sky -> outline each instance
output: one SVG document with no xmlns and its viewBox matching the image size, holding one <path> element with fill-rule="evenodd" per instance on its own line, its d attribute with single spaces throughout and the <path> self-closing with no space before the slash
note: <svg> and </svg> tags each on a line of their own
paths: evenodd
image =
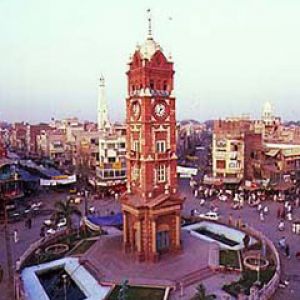
<svg viewBox="0 0 300 300">
<path fill-rule="evenodd" d="M 123 121 L 125 116 L 126 78 L 127 63 L 137 44 L 142 44 L 147 36 L 147 8 L 152 9 L 153 37 L 162 47 L 166 55 L 172 54 L 175 68 L 175 92 L 177 104 L 177 120 L 193 118 L 200 121 L 238 115 L 246 113 L 256 118 L 260 116 L 263 104 L 268 100 L 273 104 L 277 115 L 281 115 L 284 120 L 300 120 L 300 0 L 154 0 L 150 1 L 126 0 L 0 0 L 0 119 L 12 122 L 25 120 L 31 122 L 49 121 L 53 117 L 57 119 L 76 115 L 83 120 L 96 120 L 98 85 L 98 79 L 102 73 L 106 81 L 106 91 L 111 121 Z"/>
</svg>

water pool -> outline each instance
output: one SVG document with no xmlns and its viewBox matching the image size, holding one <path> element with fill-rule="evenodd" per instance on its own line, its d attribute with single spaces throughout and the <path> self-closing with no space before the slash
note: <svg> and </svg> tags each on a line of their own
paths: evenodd
<svg viewBox="0 0 300 300">
<path fill-rule="evenodd" d="M 240 250 L 244 248 L 244 244 L 243 239 L 245 237 L 245 233 L 237 229 L 229 227 L 225 225 L 215 223 L 207 221 L 203 221 L 184 227 L 183 226 L 183 230 L 189 230 L 190 234 L 200 239 L 205 240 L 209 242 L 217 242 L 220 246 L 221 249 Z M 250 245 L 256 242 L 255 238 L 250 237 Z"/>
</svg>

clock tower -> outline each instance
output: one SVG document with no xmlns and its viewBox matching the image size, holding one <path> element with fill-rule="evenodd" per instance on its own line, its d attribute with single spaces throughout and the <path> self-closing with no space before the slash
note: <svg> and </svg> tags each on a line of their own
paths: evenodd
<svg viewBox="0 0 300 300">
<path fill-rule="evenodd" d="M 134 253 L 139 261 L 157 261 L 161 254 L 176 252 L 181 249 L 181 211 L 183 200 L 178 194 L 176 169 L 177 163 L 175 130 L 176 132 L 175 98 L 173 93 L 174 85 L 174 71 L 171 57 L 166 58 L 159 44 L 153 39 L 151 31 L 151 18 L 149 17 L 149 27 L 148 36 L 144 44 L 137 47 L 128 64 L 127 79 L 128 83 L 126 105 L 127 143 L 127 192 L 121 198 L 123 217 L 123 242 L 125 251 Z"/>
</svg>

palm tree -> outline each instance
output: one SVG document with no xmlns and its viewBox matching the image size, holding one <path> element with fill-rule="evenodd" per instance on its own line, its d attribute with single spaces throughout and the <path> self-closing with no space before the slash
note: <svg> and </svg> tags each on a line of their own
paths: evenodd
<svg viewBox="0 0 300 300">
<path fill-rule="evenodd" d="M 191 300 L 209 300 L 216 299 L 216 296 L 214 294 L 206 295 L 206 290 L 205 286 L 201 283 L 197 286 L 196 290 L 198 291 L 196 293 Z"/>
<path fill-rule="evenodd" d="M 65 218 L 66 220 L 66 225 L 68 233 L 71 230 L 72 226 L 72 216 L 75 215 L 81 217 L 82 213 L 81 212 L 76 206 L 71 203 L 71 199 L 67 199 L 66 201 L 57 201 L 55 204 L 56 211 L 55 214 L 57 218 Z"/>
</svg>

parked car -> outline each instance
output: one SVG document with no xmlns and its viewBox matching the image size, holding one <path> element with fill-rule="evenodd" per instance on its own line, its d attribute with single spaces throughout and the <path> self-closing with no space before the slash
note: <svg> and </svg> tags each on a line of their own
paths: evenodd
<svg viewBox="0 0 300 300">
<path fill-rule="evenodd" d="M 61 219 L 59 222 L 58 222 L 56 226 L 57 226 L 57 230 L 61 230 L 62 229 L 66 226 L 67 222 L 66 218 Z"/>
<path fill-rule="evenodd" d="M 227 195 L 223 194 L 222 193 L 219 197 L 220 202 L 221 201 L 225 201 L 223 202 L 227 201 L 228 197 Z"/>
<path fill-rule="evenodd" d="M 209 211 L 208 212 L 203 214 L 199 214 L 199 218 L 200 217 L 204 219 L 211 220 L 218 220 L 220 217 L 218 213 L 217 212 Z"/>
</svg>

